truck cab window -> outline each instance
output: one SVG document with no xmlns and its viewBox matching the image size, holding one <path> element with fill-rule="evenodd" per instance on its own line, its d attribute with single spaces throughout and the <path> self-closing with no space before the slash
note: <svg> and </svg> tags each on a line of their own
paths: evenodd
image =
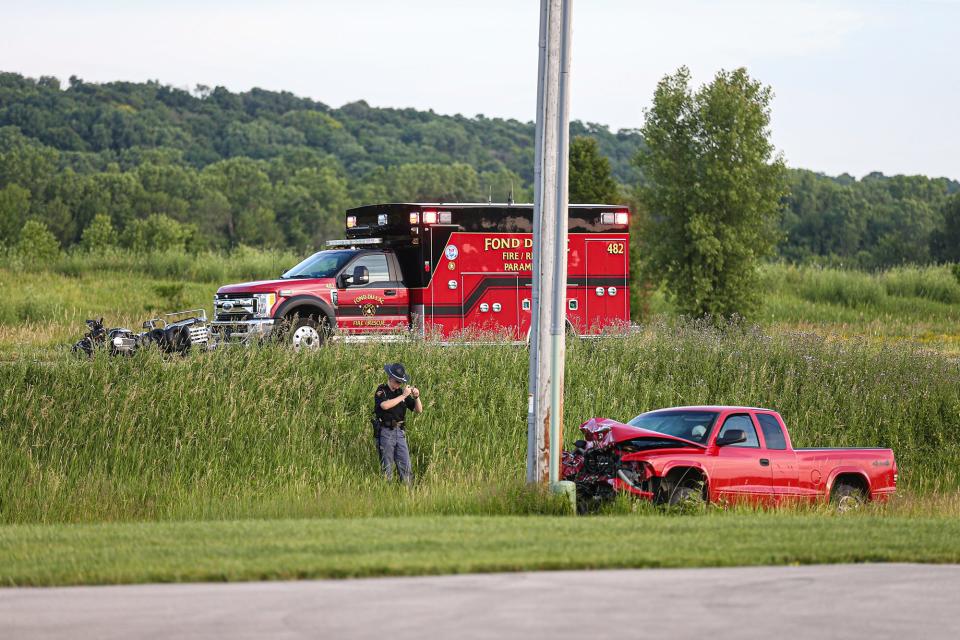
<svg viewBox="0 0 960 640">
<path fill-rule="evenodd" d="M 776 418 L 772 414 L 757 413 L 756 416 L 763 432 L 767 448 L 774 450 L 786 450 L 786 442 L 782 428 Z"/>
<path fill-rule="evenodd" d="M 368 254 L 361 257 L 349 265 L 348 272 L 353 273 L 354 269 L 359 266 L 363 266 L 367 268 L 369 273 L 369 284 L 391 281 L 387 259 L 384 254 Z"/>
<path fill-rule="evenodd" d="M 739 443 L 727 446 L 736 447 L 759 448 L 760 445 L 756 430 L 751 419 L 748 415 L 733 415 L 726 419 L 718 435 L 718 438 L 722 437 L 727 430 L 742 430 L 746 435 L 746 441 Z"/>
</svg>

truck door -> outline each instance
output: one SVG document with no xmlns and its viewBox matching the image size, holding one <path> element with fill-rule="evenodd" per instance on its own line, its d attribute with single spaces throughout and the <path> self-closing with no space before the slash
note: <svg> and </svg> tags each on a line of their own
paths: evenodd
<svg viewBox="0 0 960 640">
<path fill-rule="evenodd" d="M 799 487 L 799 471 L 796 453 L 788 445 L 784 428 L 774 415 L 760 412 L 755 414 L 763 437 L 765 452 L 764 457 L 769 460 L 771 470 L 773 492 L 778 502 L 787 499 L 796 499 L 804 497 Z"/>
<path fill-rule="evenodd" d="M 600 330 L 609 325 L 624 322 L 629 316 L 629 291 L 627 285 L 627 247 L 624 239 L 589 239 L 585 241 L 586 247 L 586 289 L 584 289 L 584 321 L 589 332 Z"/>
<path fill-rule="evenodd" d="M 714 456 L 710 461 L 709 477 L 711 493 L 721 500 L 730 502 L 769 503 L 773 501 L 772 478 L 772 471 L 766 450 L 762 448 L 755 424 L 748 413 L 730 415 L 726 417 L 715 438 L 720 439 L 726 431 L 741 430 L 746 434 L 746 441 L 740 443 L 722 446 L 715 446 Z"/>
<path fill-rule="evenodd" d="M 493 332 L 515 340 L 523 338 L 519 335 L 520 327 L 520 299 L 519 276 L 515 273 L 471 272 L 473 273 L 461 273 L 461 303 L 463 311 L 463 328 L 477 329 L 482 332 Z"/>
<path fill-rule="evenodd" d="M 349 335 L 370 335 L 399 333 L 409 328 L 409 298 L 408 291 L 388 254 L 383 252 L 371 252 L 359 256 L 346 266 L 343 273 L 350 275 L 354 273 L 357 267 L 366 267 L 369 276 L 367 284 L 357 285 L 349 284 L 342 288 L 338 288 L 337 320 L 340 331 Z"/>
</svg>

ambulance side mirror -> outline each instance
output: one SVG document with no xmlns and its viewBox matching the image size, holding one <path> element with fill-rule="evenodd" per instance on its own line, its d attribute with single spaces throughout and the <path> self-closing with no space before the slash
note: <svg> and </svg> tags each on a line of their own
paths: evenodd
<svg viewBox="0 0 960 640">
<path fill-rule="evenodd" d="M 350 284 L 354 286 L 365 285 L 369 283 L 369 272 L 366 266 L 359 265 L 354 268 L 352 277 L 350 280 Z"/>
</svg>

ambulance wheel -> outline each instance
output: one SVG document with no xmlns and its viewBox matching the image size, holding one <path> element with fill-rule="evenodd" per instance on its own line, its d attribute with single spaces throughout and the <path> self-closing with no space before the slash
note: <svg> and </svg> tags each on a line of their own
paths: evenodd
<svg viewBox="0 0 960 640">
<path fill-rule="evenodd" d="M 295 351 L 306 350 L 314 350 L 319 348 L 325 340 L 327 333 L 325 320 L 318 322 L 315 318 L 309 317 L 295 317 L 291 323 L 288 334 L 287 341 Z"/>
</svg>

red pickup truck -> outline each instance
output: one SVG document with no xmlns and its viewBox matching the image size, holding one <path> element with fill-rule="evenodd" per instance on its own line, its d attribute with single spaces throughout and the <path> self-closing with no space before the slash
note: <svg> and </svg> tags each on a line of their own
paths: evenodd
<svg viewBox="0 0 960 640">
<path fill-rule="evenodd" d="M 574 449 L 563 453 L 561 476 L 577 484 L 578 503 L 584 508 L 624 491 L 659 503 L 678 504 L 692 500 L 721 503 L 744 502 L 775 505 L 793 501 L 832 501 L 843 511 L 869 500 L 884 500 L 896 490 L 897 466 L 892 450 L 879 448 L 838 448 L 794 449 L 781 415 L 770 409 L 733 406 L 695 406 L 662 409 L 644 413 L 625 423 L 596 417 L 580 426 L 584 439 L 577 441 Z"/>
</svg>

